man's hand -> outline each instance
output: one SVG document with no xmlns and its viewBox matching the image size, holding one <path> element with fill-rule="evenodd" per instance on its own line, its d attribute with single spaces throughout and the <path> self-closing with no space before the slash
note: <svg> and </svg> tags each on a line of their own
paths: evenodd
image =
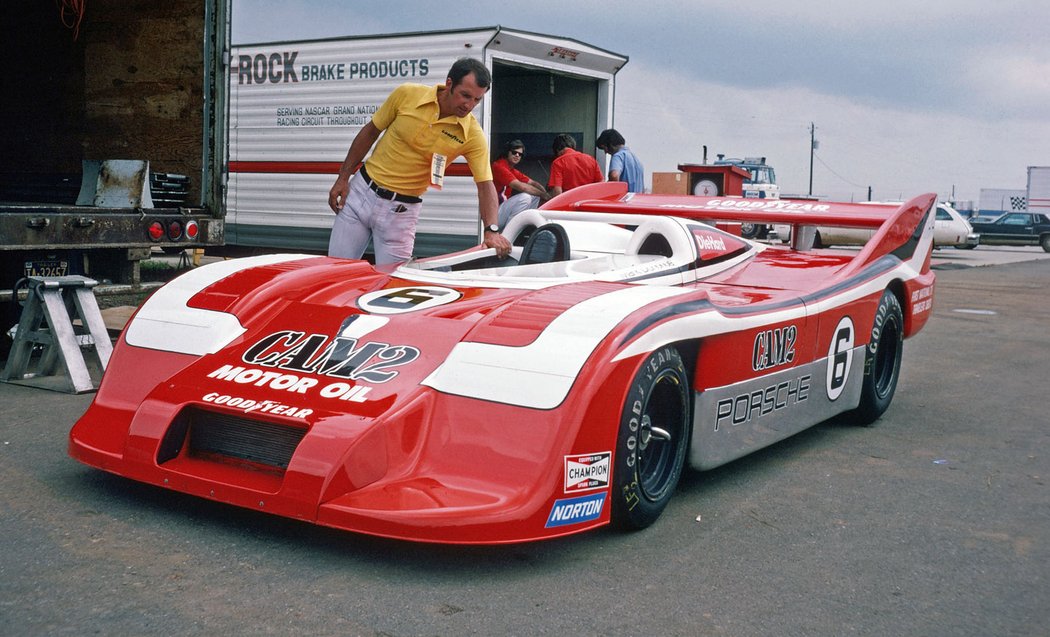
<svg viewBox="0 0 1050 637">
<path fill-rule="evenodd" d="M 476 182 L 478 192 L 479 214 L 482 226 L 486 228 L 483 237 L 483 245 L 495 249 L 498 258 L 503 259 L 509 255 L 511 247 L 509 242 L 501 233 L 490 230 L 488 226 L 495 225 L 495 221 L 498 217 L 498 200 L 493 181 Z"/>
<path fill-rule="evenodd" d="M 338 177 L 335 183 L 330 190 L 328 199 L 328 203 L 333 212 L 338 214 L 344 205 L 349 193 L 349 182 Z"/>
<path fill-rule="evenodd" d="M 337 214 L 341 211 L 347 200 L 350 190 L 350 179 L 352 174 L 357 171 L 367 153 L 375 143 L 381 132 L 370 120 L 356 135 L 348 151 L 335 182 L 330 190 L 328 199 L 329 207 Z"/>
<path fill-rule="evenodd" d="M 511 249 L 511 245 L 507 239 L 501 234 L 493 231 L 486 230 L 484 237 L 484 246 L 495 249 L 497 256 L 501 259 L 506 258 L 509 254 Z"/>
</svg>

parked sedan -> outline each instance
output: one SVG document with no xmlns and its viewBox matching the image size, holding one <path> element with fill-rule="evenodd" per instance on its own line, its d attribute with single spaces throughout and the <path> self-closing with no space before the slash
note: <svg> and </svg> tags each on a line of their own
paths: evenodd
<svg viewBox="0 0 1050 637">
<path fill-rule="evenodd" d="M 1046 214 L 1027 212 L 1011 212 L 1004 214 L 993 220 L 986 222 L 975 220 L 972 224 L 973 230 L 980 234 L 980 243 L 986 245 L 1040 245 L 1045 252 L 1050 252 L 1050 219 Z"/>
<path fill-rule="evenodd" d="M 934 236 L 934 247 L 953 247 L 969 249 L 978 246 L 979 238 L 967 220 L 949 204 L 937 203 Z M 876 229 L 817 226 L 814 243 L 814 247 L 824 247 L 850 245 L 864 245 L 873 235 Z M 777 236 L 784 242 L 790 239 L 790 225 L 777 225 L 775 228 Z"/>
</svg>

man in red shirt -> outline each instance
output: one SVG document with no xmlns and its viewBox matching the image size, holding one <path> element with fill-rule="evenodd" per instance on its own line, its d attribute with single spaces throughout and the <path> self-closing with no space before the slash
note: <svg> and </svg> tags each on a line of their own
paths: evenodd
<svg viewBox="0 0 1050 637">
<path fill-rule="evenodd" d="M 600 182 L 604 180 L 601 170 L 596 160 L 591 156 L 575 150 L 576 143 L 573 136 L 564 133 L 556 136 L 551 147 L 556 158 L 552 161 L 548 189 L 552 197 L 581 185 Z"/>
<path fill-rule="evenodd" d="M 507 222 L 515 215 L 524 210 L 538 207 L 542 201 L 548 200 L 549 196 L 544 186 L 516 168 L 524 157 L 524 143 L 516 139 L 505 144 L 504 154 L 492 164 L 493 181 L 499 197 L 498 224 L 501 230 L 506 227 Z"/>
</svg>

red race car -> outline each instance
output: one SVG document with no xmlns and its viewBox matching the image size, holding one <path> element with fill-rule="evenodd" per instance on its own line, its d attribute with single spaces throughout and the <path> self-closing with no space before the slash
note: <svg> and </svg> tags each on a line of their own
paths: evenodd
<svg viewBox="0 0 1050 637">
<path fill-rule="evenodd" d="M 157 291 L 130 320 L 116 347 L 94 402 L 70 432 L 69 454 L 85 464 L 144 482 L 206 498 L 355 532 L 427 542 L 480 544 L 529 541 L 575 533 L 612 523 L 628 529 L 647 527 L 661 515 L 685 466 L 701 470 L 716 467 L 839 414 L 861 425 L 873 422 L 888 408 L 898 382 L 904 339 L 919 330 L 930 317 L 935 277 L 931 269 L 935 195 L 923 195 L 899 206 L 627 194 L 621 182 L 577 188 L 513 219 L 503 233 L 516 247 L 504 261 L 484 247 L 382 269 L 359 261 L 302 255 L 272 255 L 219 262 L 192 270 Z M 809 249 L 817 224 L 879 228 L 860 252 Z M 792 246 L 750 243 L 731 232 L 732 222 L 793 223 Z"/>
</svg>

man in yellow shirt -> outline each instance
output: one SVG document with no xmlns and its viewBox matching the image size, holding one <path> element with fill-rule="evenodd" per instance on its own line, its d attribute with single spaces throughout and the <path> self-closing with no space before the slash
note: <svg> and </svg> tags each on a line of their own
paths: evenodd
<svg viewBox="0 0 1050 637">
<path fill-rule="evenodd" d="M 491 74 L 481 62 L 472 58 L 462 58 L 453 63 L 444 85 L 430 86 L 406 83 L 394 90 L 372 118 L 355 137 L 329 194 L 329 206 L 337 215 L 330 238 L 329 256 L 360 259 L 371 238 L 377 265 L 410 260 L 423 195 L 430 186 L 441 188 L 446 166 L 459 156 L 466 157 L 477 187 L 480 217 L 485 228 L 484 245 L 494 249 L 501 258 L 509 254 L 510 244 L 497 230 L 497 196 L 493 183 L 484 133 L 472 112 L 491 86 Z M 375 148 L 353 180 L 351 175 L 374 144 Z"/>
</svg>

